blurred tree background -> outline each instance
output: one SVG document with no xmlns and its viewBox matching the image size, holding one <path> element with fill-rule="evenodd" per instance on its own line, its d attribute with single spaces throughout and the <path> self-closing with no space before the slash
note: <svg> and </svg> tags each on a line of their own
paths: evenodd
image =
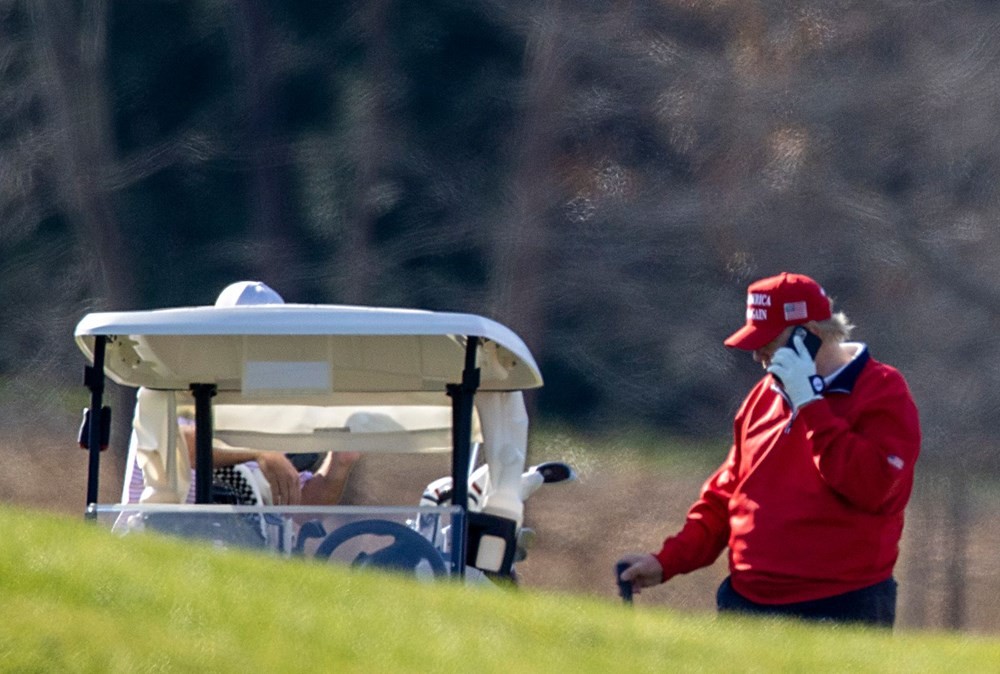
<svg viewBox="0 0 1000 674">
<path fill-rule="evenodd" d="M 82 362 L 70 335 L 87 311 L 209 304 L 225 284 L 248 277 L 267 281 L 289 301 L 406 306 L 484 314 L 512 326 L 536 353 L 547 383 L 533 403 L 539 419 L 590 433 L 640 427 L 680 436 L 725 439 L 733 410 L 759 373 L 745 354 L 727 352 L 720 341 L 742 322 L 746 283 L 785 270 L 805 272 L 823 282 L 877 357 L 902 369 L 923 412 L 925 511 L 944 519 L 933 545 L 953 584 L 944 625 L 961 628 L 966 621 L 964 552 L 974 534 L 974 491 L 999 468 L 992 423 L 998 410 L 997 323 L 1000 285 L 993 271 L 999 248 L 1000 4 L 981 0 L 951 3 L 898 0 L 537 0 L 313 1 L 305 0 L 0 0 L 0 406 L 0 429 L 12 443 L 67 422 L 59 390 L 78 385 Z"/>
</svg>

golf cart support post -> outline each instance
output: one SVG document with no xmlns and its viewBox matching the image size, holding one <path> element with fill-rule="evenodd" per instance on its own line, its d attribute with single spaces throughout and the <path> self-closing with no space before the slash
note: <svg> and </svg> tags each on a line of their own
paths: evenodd
<svg viewBox="0 0 1000 674">
<path fill-rule="evenodd" d="M 106 424 L 105 420 L 109 411 L 103 405 L 104 377 L 104 363 L 107 339 L 104 335 L 95 338 L 93 361 L 93 366 L 85 366 L 84 382 L 91 392 L 91 402 L 84 418 L 84 427 L 81 431 L 81 440 L 85 440 L 88 451 L 88 475 L 87 498 L 88 505 L 98 500 L 100 453 L 102 449 L 102 430 Z"/>
<path fill-rule="evenodd" d="M 468 476 L 471 470 L 471 440 L 474 397 L 480 382 L 480 371 L 476 366 L 476 353 L 479 342 L 478 336 L 468 336 L 461 384 L 448 384 L 445 389 L 452 402 L 453 448 L 452 452 L 453 504 L 468 504 L 468 479 L 458 479 L 460 475 Z M 464 559 L 467 546 L 467 527 L 453 527 L 452 536 L 452 549 L 458 552 L 455 559 Z"/>
<path fill-rule="evenodd" d="M 461 526 L 452 527 L 452 574 L 463 575 L 464 563 L 508 574 L 524 509 L 518 486 L 525 459 L 527 424 L 521 391 L 542 386 L 541 374 L 525 344 L 508 328 L 484 318 L 468 314 L 328 305 L 282 305 L 241 307 L 203 307 L 89 314 L 77 325 L 76 342 L 94 364 L 86 369 L 86 384 L 91 392 L 90 414 L 86 437 L 89 454 L 87 506 L 96 506 L 101 430 L 106 425 L 108 409 L 101 405 L 105 375 L 126 386 L 135 386 L 172 401 L 165 409 L 174 410 L 178 401 L 193 399 L 195 419 L 195 494 L 198 505 L 211 503 L 213 441 L 231 436 L 236 446 L 257 446 L 284 451 L 335 451 L 359 447 L 364 451 L 443 451 L 436 428 L 412 427 L 405 410 L 450 406 L 450 445 L 454 503 L 462 509 Z M 480 428 L 495 490 L 481 512 L 469 512 L 467 504 L 473 437 Z M 270 446 L 280 439 L 269 427 L 247 428 L 237 422 L 256 417 L 255 410 L 268 410 L 270 425 L 291 409 L 287 438 L 294 446 Z M 395 441 L 397 428 L 414 432 L 395 445 L 384 447 L 378 443 Z M 313 421 L 332 409 L 336 414 Z M 137 405 L 136 430 L 141 421 Z M 270 444 L 248 444 L 254 439 Z"/>
</svg>

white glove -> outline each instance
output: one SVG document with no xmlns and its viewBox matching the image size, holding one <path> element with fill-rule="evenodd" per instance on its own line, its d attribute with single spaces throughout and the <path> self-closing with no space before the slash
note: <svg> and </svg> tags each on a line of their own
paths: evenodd
<svg viewBox="0 0 1000 674">
<path fill-rule="evenodd" d="M 808 403 L 822 398 L 825 383 L 822 377 L 817 375 L 815 363 L 805 346 L 801 336 L 795 335 L 793 339 L 794 349 L 786 346 L 778 349 L 767 368 L 768 372 L 778 378 L 795 411 Z"/>
</svg>

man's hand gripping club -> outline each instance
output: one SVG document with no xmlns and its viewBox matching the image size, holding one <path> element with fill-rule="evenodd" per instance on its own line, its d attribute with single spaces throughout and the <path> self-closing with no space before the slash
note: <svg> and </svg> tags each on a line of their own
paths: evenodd
<svg viewBox="0 0 1000 674">
<path fill-rule="evenodd" d="M 619 573 L 618 582 L 631 584 L 632 593 L 639 594 L 642 588 L 654 586 L 663 582 L 663 569 L 658 560 L 651 554 L 629 554 L 619 559 L 619 564 L 628 565 Z"/>
</svg>

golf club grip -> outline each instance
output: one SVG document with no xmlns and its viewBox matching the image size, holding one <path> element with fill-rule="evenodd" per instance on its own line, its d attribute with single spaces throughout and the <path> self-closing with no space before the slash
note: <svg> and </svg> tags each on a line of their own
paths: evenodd
<svg viewBox="0 0 1000 674">
<path fill-rule="evenodd" d="M 621 580 L 621 573 L 630 566 L 630 562 L 620 561 L 615 565 L 615 578 L 617 583 L 620 596 L 625 603 L 632 603 L 632 599 L 633 591 L 631 582 Z"/>
</svg>

